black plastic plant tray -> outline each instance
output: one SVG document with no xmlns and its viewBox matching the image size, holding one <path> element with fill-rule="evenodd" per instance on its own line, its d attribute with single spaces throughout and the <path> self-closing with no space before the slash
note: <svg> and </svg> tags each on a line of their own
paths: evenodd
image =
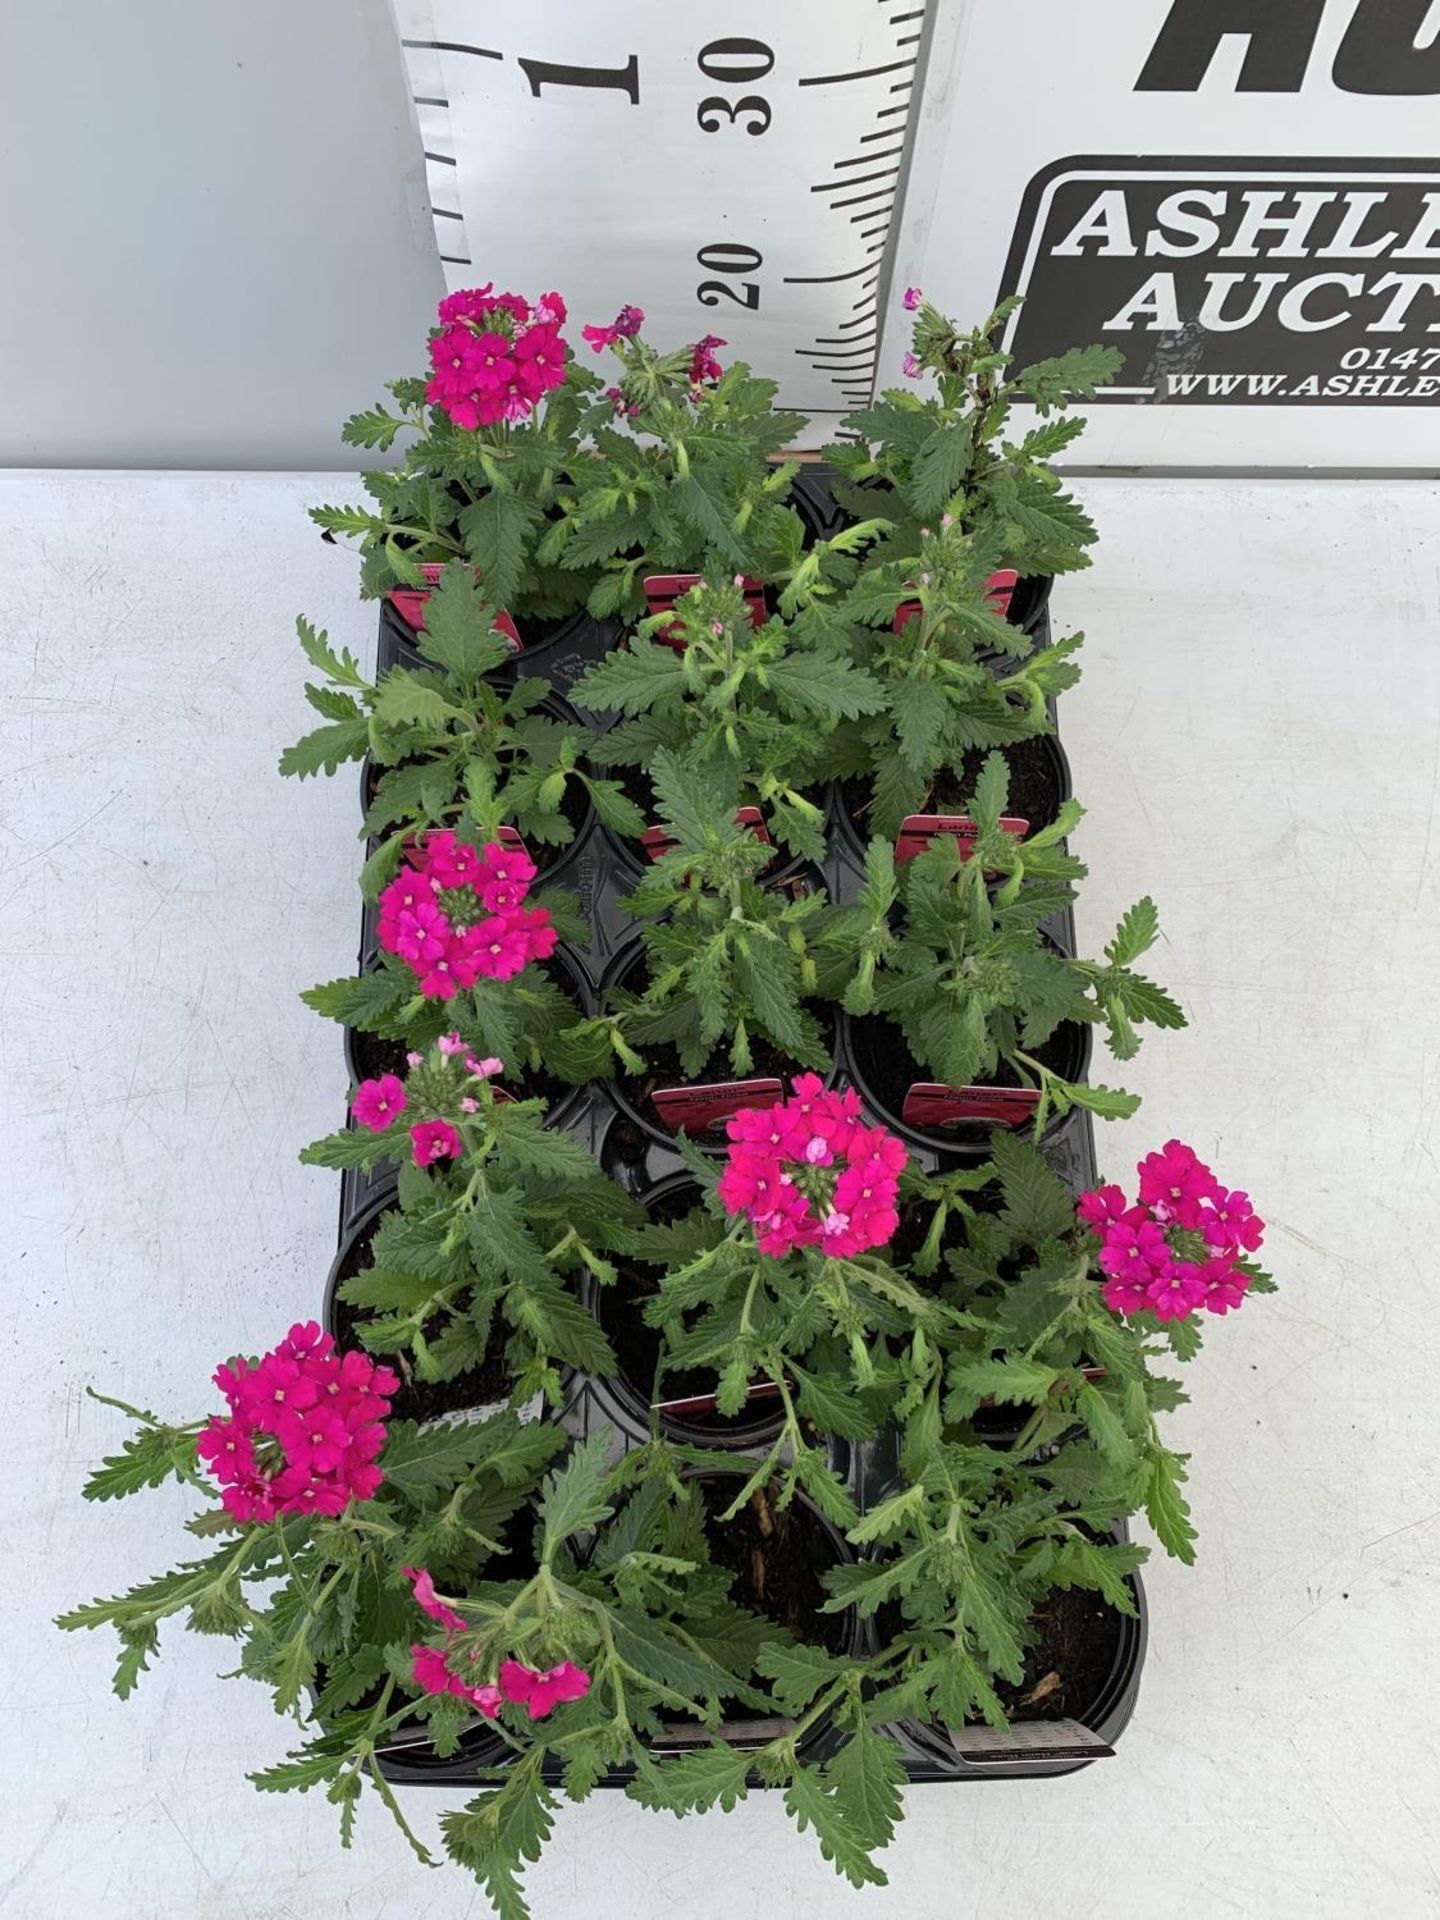
<svg viewBox="0 0 1440 1920">
<path fill-rule="evenodd" d="M 1147 1610 L 1139 1577 L 1130 1576 L 1138 1617 L 1123 1618 L 1111 1673 L 1082 1723 L 1093 1746 L 976 1762 L 961 1758 L 943 1731 L 906 1723 L 893 1729 L 912 1783 L 1046 1777 L 1075 1771 L 1109 1749 L 1133 1713 L 1147 1638 Z M 576 892 L 592 933 L 586 946 L 563 948 L 549 966 L 565 965 L 587 1011 L 600 1007 L 605 988 L 638 949 L 639 929 L 621 904 L 646 869 L 644 850 L 609 833 L 592 815 L 575 841 L 542 875 L 540 886 L 552 883 Z M 615 1084 L 600 1082 L 576 1090 L 553 1105 L 553 1120 L 587 1145 L 605 1170 L 638 1197 L 688 1171 L 658 1117 L 640 1111 Z M 650 1412 L 641 1393 L 622 1378 L 611 1381 L 572 1370 L 560 1406 L 536 1411 L 579 1438 L 608 1427 L 618 1454 L 650 1438 Z M 507 1750 L 479 1718 L 457 1755 L 441 1760 L 421 1734 L 381 1752 L 382 1772 L 395 1784 L 473 1787 L 504 1762 Z M 544 643 L 520 651 L 511 665 L 515 674 L 545 676 L 562 696 L 617 643 L 620 625 L 579 615 Z M 394 1170 L 383 1165 L 367 1173 L 354 1168 L 341 1174 L 340 1243 L 323 1300 L 325 1325 L 335 1331 L 335 1293 L 341 1256 L 349 1238 L 394 1198 Z M 891 1441 L 884 1432 L 872 1443 L 830 1440 L 831 1460 L 862 1512 L 886 1495 L 895 1469 Z M 853 902 L 863 882 L 863 844 L 832 791 L 827 822 L 827 855 L 816 876 L 839 905 Z M 1097 1184 L 1092 1117 L 1077 1109 L 1049 1129 L 1042 1145 L 1047 1158 L 1075 1192 Z M 724 1448 L 742 1466 L 765 1456 L 773 1439 L 761 1412 L 725 1436 L 677 1412 L 660 1416 L 660 1428 L 678 1440 Z M 961 1142 L 909 1129 L 888 1114 L 876 1114 L 904 1137 L 916 1162 L 928 1173 L 983 1158 L 984 1142 Z M 820 534 L 832 531 L 844 521 L 830 498 L 826 470 L 808 464 L 795 482 L 803 510 Z M 396 665 L 423 666 L 412 632 L 391 607 L 382 607 L 377 673 Z M 1028 627 L 1038 646 L 1049 643 L 1047 596 L 1034 582 Z M 853 1078 L 848 1017 L 837 1013 L 836 1072 Z M 376 964 L 374 907 L 363 912 L 360 968 Z M 1068 911 L 1046 926 L 1062 951 L 1075 952 L 1073 917 Z M 873 1650 L 880 1644 L 873 1621 L 854 1621 L 857 1647 Z M 824 1727 L 804 1746 L 808 1758 L 825 1757 Z M 624 1769 L 609 1773 L 599 1784 L 622 1788 L 632 1775 Z M 726 1145 L 722 1129 L 696 1142 L 718 1152 Z M 656 1751 L 696 1744 L 694 1736 L 678 1733 Z M 1056 742 L 1062 789 L 1069 792 L 1069 766 Z M 579 721 L 599 732 L 606 722 L 577 709 Z M 355 1034 L 346 1034 L 346 1060 L 353 1080 Z M 777 1731 L 769 1722 L 753 1732 L 757 1742 Z M 736 1723 L 726 1734 L 744 1741 L 746 1723 Z M 838 1552 L 853 1552 L 836 1534 Z"/>
</svg>

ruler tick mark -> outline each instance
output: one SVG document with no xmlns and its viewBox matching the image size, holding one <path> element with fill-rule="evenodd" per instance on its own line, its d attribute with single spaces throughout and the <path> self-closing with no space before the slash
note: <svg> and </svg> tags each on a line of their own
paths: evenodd
<svg viewBox="0 0 1440 1920">
<path fill-rule="evenodd" d="M 432 216 L 436 218 L 447 218 L 457 220 L 464 219 L 461 213 L 439 208 L 432 207 Z"/>
<path fill-rule="evenodd" d="M 861 164 L 866 164 L 878 159 L 899 155 L 903 152 L 903 146 L 895 146 L 875 155 L 860 155 L 850 158 L 840 160 L 835 163 L 837 167 L 849 167 Z M 868 138 L 876 136 L 865 136 Z"/>
<path fill-rule="evenodd" d="M 850 271 L 831 275 L 819 276 L 783 276 L 783 284 L 826 284 L 854 279 L 867 269 L 862 265 Z"/>
<path fill-rule="evenodd" d="M 458 166 L 458 161 L 452 157 L 424 150 L 424 157 L 429 161 L 454 167 Z"/>
<path fill-rule="evenodd" d="M 799 78 L 798 85 L 803 87 L 845 83 L 850 81 L 880 76 L 914 66 L 914 58 L 909 58 L 871 68 L 844 73 Z"/>
<path fill-rule="evenodd" d="M 435 40 L 402 39 L 401 45 L 407 48 L 449 51 L 495 60 L 501 60 L 505 57 L 501 51 L 467 44 Z"/>
<path fill-rule="evenodd" d="M 875 180 L 893 178 L 900 172 L 898 164 L 895 168 L 883 169 L 870 173 L 818 184 L 811 187 L 812 193 L 818 193 L 836 191 Z M 851 203 L 835 202 L 837 206 Z"/>
<path fill-rule="evenodd" d="M 450 104 L 447 99 L 430 96 L 411 96 L 414 104 L 429 106 L 448 110 Z"/>
<path fill-rule="evenodd" d="M 843 200 L 831 202 L 832 210 L 838 209 L 879 199 L 892 198 L 896 189 L 890 187 L 876 189 L 868 193 Z M 858 218 L 870 218 L 869 214 Z"/>
</svg>

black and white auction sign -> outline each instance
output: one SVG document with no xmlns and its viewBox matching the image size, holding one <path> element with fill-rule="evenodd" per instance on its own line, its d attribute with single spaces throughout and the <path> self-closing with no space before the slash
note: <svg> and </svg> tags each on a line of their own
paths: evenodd
<svg viewBox="0 0 1440 1920">
<path fill-rule="evenodd" d="M 898 244 L 896 275 L 962 315 L 981 312 L 1000 292 L 1025 296 L 1008 341 L 1022 361 L 1095 339 L 1119 348 L 1126 366 L 1111 395 L 1091 405 L 1085 462 L 1177 466 L 1436 467 L 1440 448 L 1440 0 L 961 0 L 948 49 L 935 36 Z M 885 382 L 897 381 L 903 341 L 892 327 L 881 365 Z"/>
<path fill-rule="evenodd" d="M 533 294 L 555 285 L 570 299 L 574 325 L 641 304 L 657 340 L 682 342 L 710 332 L 780 382 L 782 403 L 814 415 L 816 441 L 878 385 L 898 382 L 908 329 L 898 292 L 912 283 L 965 321 L 984 314 L 1002 292 L 1026 296 L 1009 341 L 1023 359 L 1094 339 L 1115 344 L 1126 363 L 1112 396 L 1094 405 L 1082 455 L 1093 464 L 1383 467 L 1440 465 L 1440 0 L 784 0 L 717 0 L 701 11 L 666 0 L 533 0 L 523 9 L 483 0 L 394 0 L 427 161 L 439 248 L 453 286 L 486 279 Z"/>
</svg>

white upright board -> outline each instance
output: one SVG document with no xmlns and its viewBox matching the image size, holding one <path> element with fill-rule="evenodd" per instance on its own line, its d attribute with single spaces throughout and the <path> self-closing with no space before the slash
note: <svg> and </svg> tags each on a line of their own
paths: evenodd
<svg viewBox="0 0 1440 1920">
<path fill-rule="evenodd" d="M 887 254 L 925 35 L 927 0 L 734 0 L 698 9 L 670 0 L 536 0 L 522 9 L 469 0 L 395 0 L 429 168 L 440 250 L 453 286 L 489 280 L 532 296 L 554 286 L 569 301 L 572 324 L 609 321 L 625 303 L 643 307 L 656 342 L 680 344 L 708 333 L 780 381 L 782 404 L 816 415 L 820 432 L 872 391 L 885 298 Z"/>
</svg>

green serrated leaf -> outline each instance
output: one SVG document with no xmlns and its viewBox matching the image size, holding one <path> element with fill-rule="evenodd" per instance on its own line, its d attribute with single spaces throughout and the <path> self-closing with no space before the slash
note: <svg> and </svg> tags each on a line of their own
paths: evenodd
<svg viewBox="0 0 1440 1920">
<path fill-rule="evenodd" d="M 646 1756 L 637 1761 L 637 1774 L 626 1790 L 630 1798 L 653 1810 L 674 1812 L 678 1817 L 690 1812 L 704 1812 L 716 1806 L 729 1813 L 746 1795 L 751 1757 L 743 1750 L 717 1743 L 680 1755 L 661 1759 Z"/>
<path fill-rule="evenodd" d="M 407 1001 L 415 996 L 414 976 L 403 977 L 382 968 L 328 982 L 302 992 L 301 999 L 309 1007 L 328 1018 L 367 1031 L 373 1031 L 393 1020 Z"/>
<path fill-rule="evenodd" d="M 1184 1468 L 1186 1457 L 1161 1449 L 1149 1460 L 1145 1502 L 1146 1514 L 1157 1536 L 1167 1552 L 1187 1565 L 1194 1564 L 1197 1534 L 1190 1521 L 1190 1508 L 1181 1491 L 1185 1478 Z"/>
<path fill-rule="evenodd" d="M 790 1643 L 771 1640 L 764 1645 L 755 1659 L 755 1670 L 768 1680 L 777 1703 L 787 1714 L 798 1714 L 804 1711 L 819 1692 L 843 1671 L 842 1663 L 819 1647 L 803 1642 Z"/>
<path fill-rule="evenodd" d="M 862 1723 L 825 1767 L 826 1776 L 851 1825 L 866 1846 L 875 1850 L 888 1845 L 903 1812 L 900 1790 L 907 1782 L 907 1773 L 898 1743 Z"/>
<path fill-rule="evenodd" d="M 1135 1447 L 1119 1413 L 1107 1395 L 1095 1386 L 1087 1383 L 1080 1388 L 1076 1396 L 1078 1411 L 1100 1452 L 1117 1468 L 1125 1470 L 1133 1466 L 1135 1461 Z"/>
<path fill-rule="evenodd" d="M 540 1498 L 540 1513 L 545 1532 L 547 1559 L 569 1536 L 582 1529 L 595 1526 L 612 1515 L 613 1505 L 608 1489 L 613 1434 L 606 1426 L 575 1445 L 566 1461 L 547 1476 Z"/>
<path fill-rule="evenodd" d="M 484 1790 L 462 1809 L 441 1815 L 441 1824 L 447 1853 L 474 1874 L 488 1897 L 499 1920 L 529 1920 L 529 1910 L 518 1881 L 523 1864 L 537 1860 L 553 1828 L 554 1800 L 539 1778 L 539 1751 L 526 1755 L 501 1787 Z"/>
<path fill-rule="evenodd" d="M 913 456 L 909 489 L 910 502 L 916 512 L 922 516 L 939 512 L 958 490 L 967 471 L 971 451 L 969 434 L 959 425 L 940 424 L 916 449 Z"/>
<path fill-rule="evenodd" d="M 362 719 L 338 721 L 316 729 L 282 751 L 279 762 L 281 775 L 303 778 L 314 776 L 322 772 L 332 776 L 342 764 L 362 759 L 369 746 L 368 721 Z"/>
<path fill-rule="evenodd" d="M 378 687 L 374 704 L 375 719 L 381 726 L 396 727 L 415 725 L 442 730 L 449 720 L 462 717 L 461 710 L 447 699 L 436 675 L 421 676 L 403 668 L 396 668 L 386 675 Z"/>
<path fill-rule="evenodd" d="M 184 1478 L 187 1470 L 195 1468 L 195 1430 L 156 1424 L 145 1425 L 140 1432 L 123 1442 L 119 1453 L 105 1457 L 100 1466 L 91 1473 L 82 1490 L 84 1499 L 102 1502 L 126 1496 L 145 1488 L 159 1487 L 169 1477 Z"/>
<path fill-rule="evenodd" d="M 1070 1191 L 1034 1145 L 1015 1134 L 996 1131 L 991 1140 L 991 1157 L 1000 1179 L 1004 1205 L 1002 1216 L 1014 1232 L 1036 1247 L 1047 1238 L 1065 1236 L 1074 1226 L 1074 1200 Z"/>
<path fill-rule="evenodd" d="M 1143 955 L 1155 942 L 1159 934 L 1158 912 L 1152 899 L 1147 896 L 1131 907 L 1122 918 L 1112 939 L 1105 949 L 1106 955 L 1113 965 L 1127 966 Z"/>
<path fill-rule="evenodd" d="M 887 1878 L 868 1856 L 874 1844 L 828 1785 L 824 1777 L 812 1767 L 798 1766 L 785 1795 L 786 1808 L 802 1832 L 813 1828 L 822 1854 L 855 1887 L 887 1884 Z"/>
<path fill-rule="evenodd" d="M 507 607 L 518 595 L 525 566 L 527 546 L 538 517 L 538 508 L 513 494 L 492 488 L 460 515 L 460 528 L 469 554 L 477 568 L 484 591 L 496 607 Z"/>
</svg>

